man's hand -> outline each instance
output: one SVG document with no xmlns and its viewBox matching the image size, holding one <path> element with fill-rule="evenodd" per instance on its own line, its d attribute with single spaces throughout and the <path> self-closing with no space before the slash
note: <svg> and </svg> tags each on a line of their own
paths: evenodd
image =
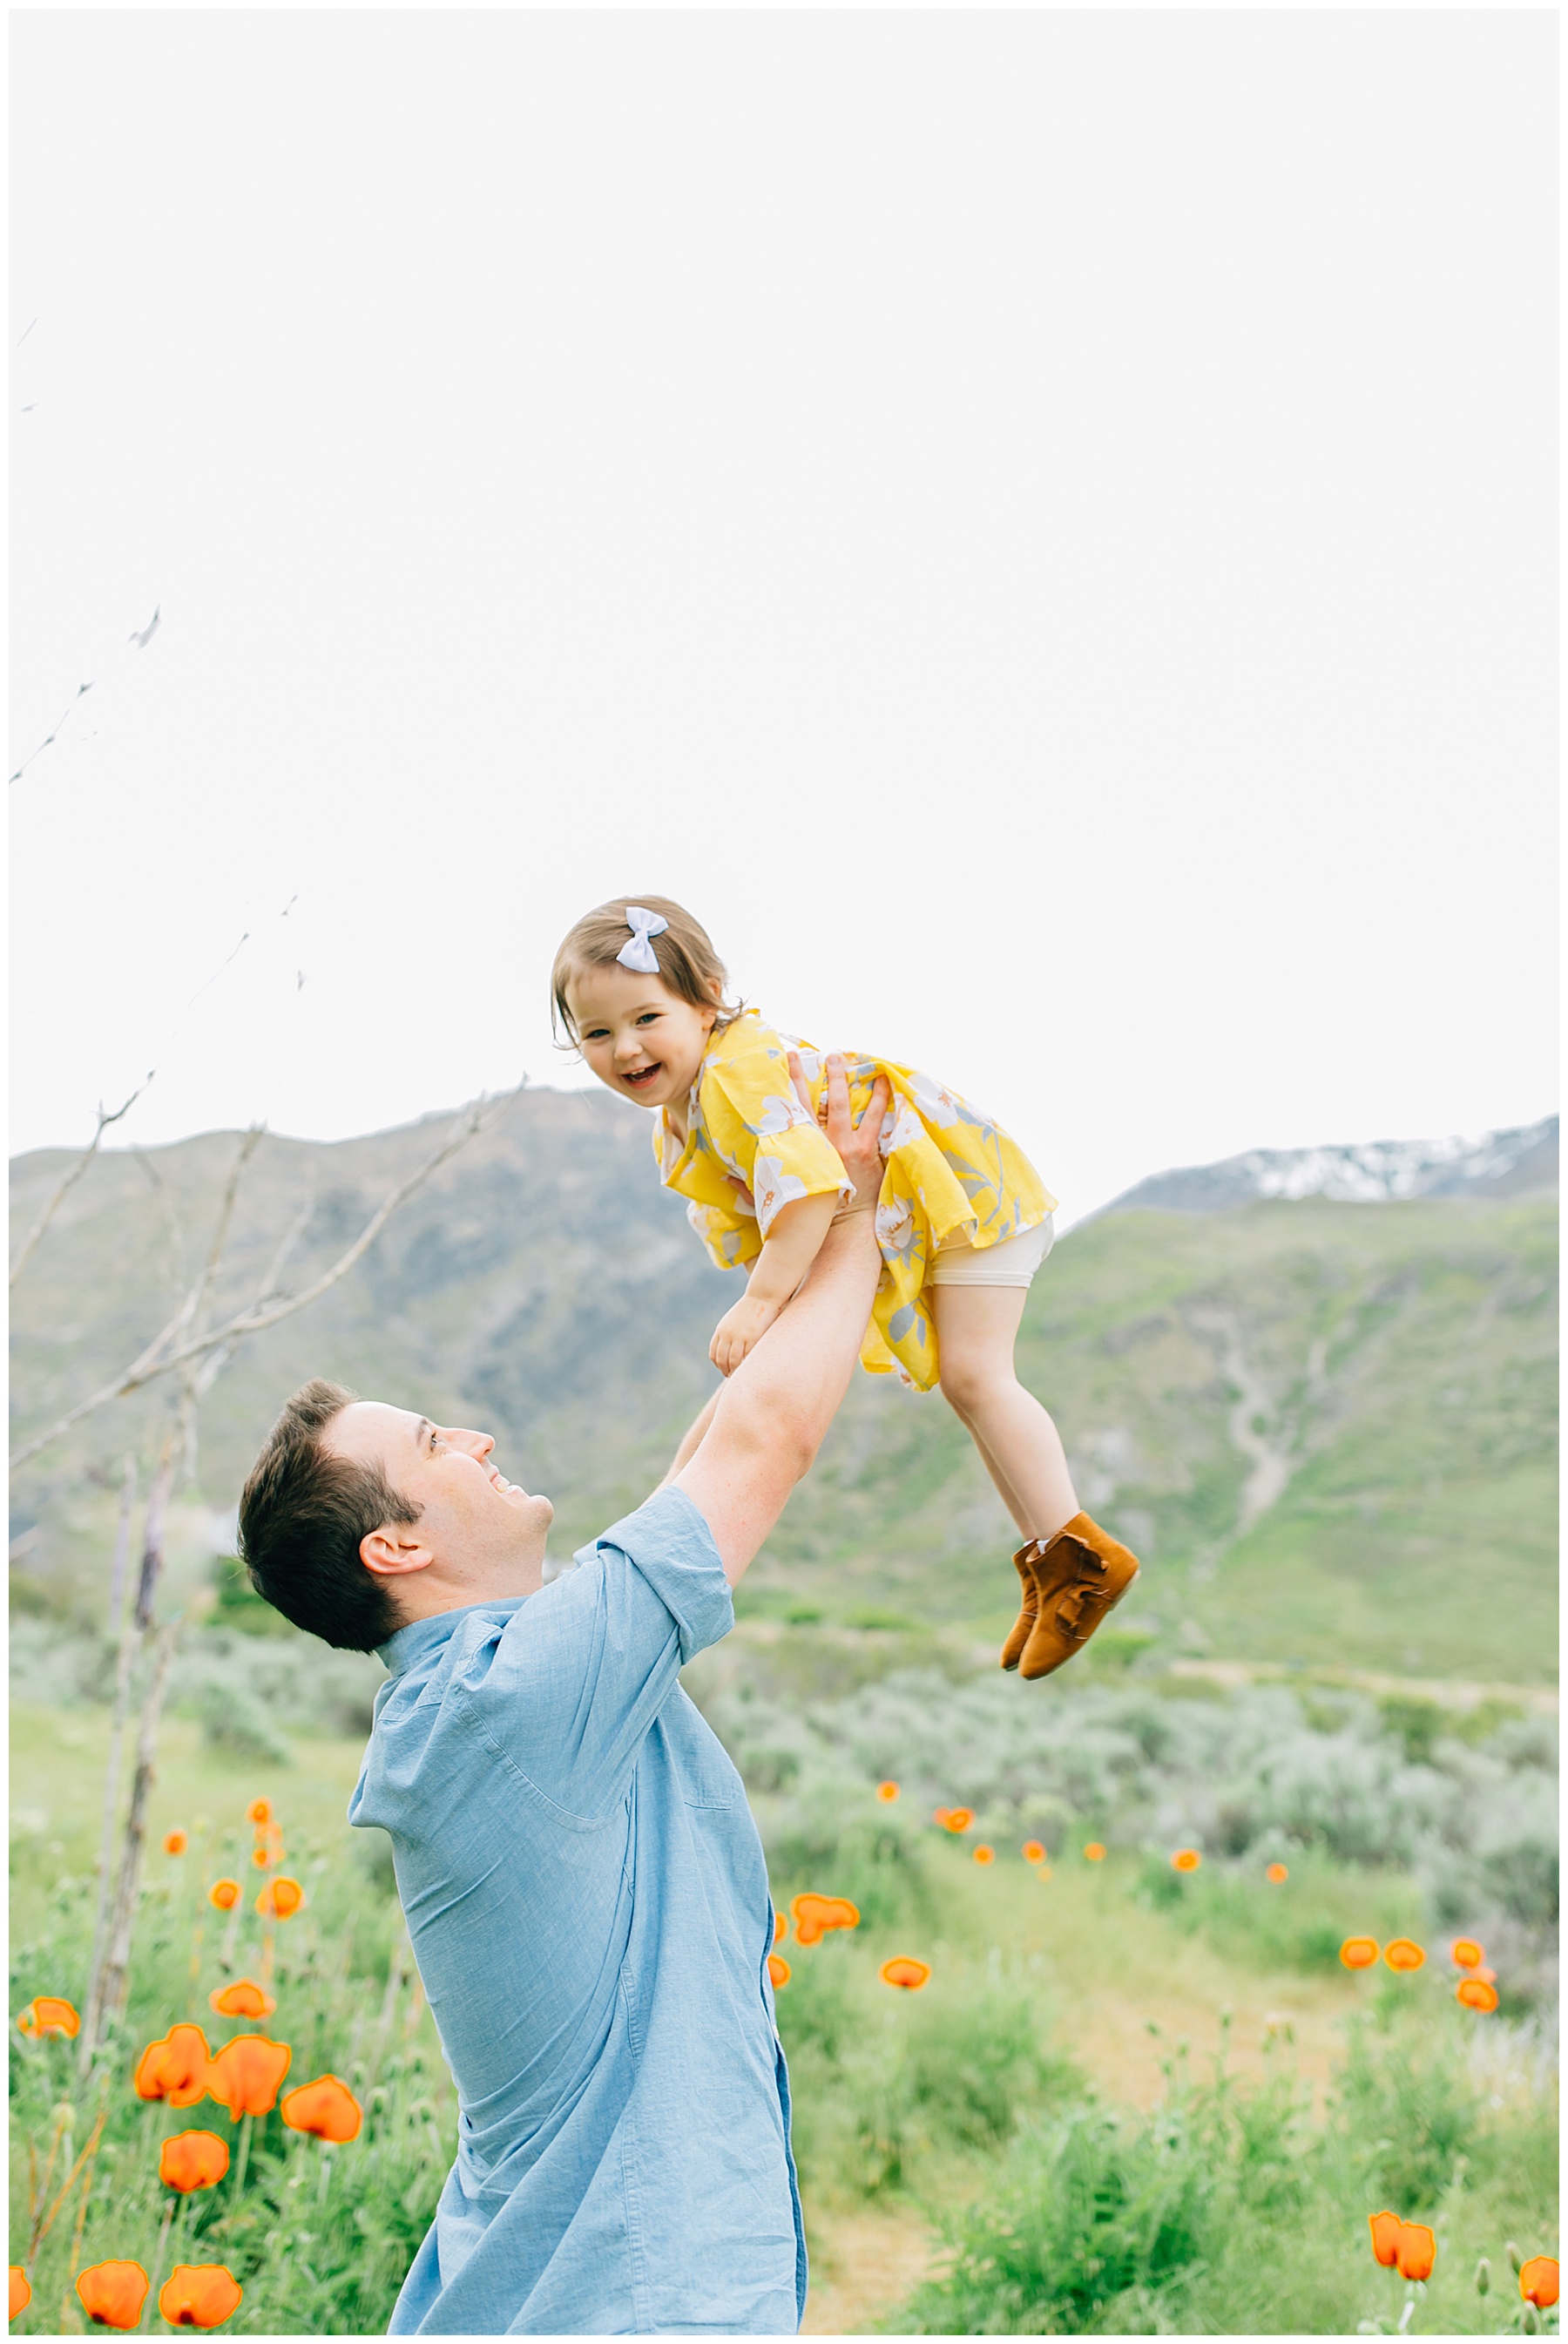
<svg viewBox="0 0 1568 2344">
<path fill-rule="evenodd" d="M 710 1343 L 710 1359 L 727 1379 L 740 1363 L 779 1314 L 781 1304 L 745 1295 L 719 1321 Z"/>
<path fill-rule="evenodd" d="M 886 1076 L 879 1075 L 868 1105 L 858 1120 L 852 1115 L 844 1058 L 835 1052 L 825 1058 L 826 1083 L 820 1107 L 815 1110 L 798 1053 L 791 1051 L 787 1058 L 790 1077 L 799 1101 L 809 1113 L 815 1112 L 855 1188 L 854 1199 L 834 1217 L 838 1220 L 874 1209 L 879 1199 L 883 1168 L 879 1133 L 890 1102 L 890 1086 Z"/>
</svg>

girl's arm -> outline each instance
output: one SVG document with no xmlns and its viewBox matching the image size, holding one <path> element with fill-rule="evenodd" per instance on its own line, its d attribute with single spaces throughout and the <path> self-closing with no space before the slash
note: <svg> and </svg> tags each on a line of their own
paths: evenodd
<svg viewBox="0 0 1568 2344">
<path fill-rule="evenodd" d="M 727 1378 L 735 1370 L 799 1288 L 821 1248 L 841 1200 L 837 1191 L 798 1198 L 780 1207 L 751 1270 L 746 1295 L 721 1318 L 710 1344 L 710 1358 Z"/>
</svg>

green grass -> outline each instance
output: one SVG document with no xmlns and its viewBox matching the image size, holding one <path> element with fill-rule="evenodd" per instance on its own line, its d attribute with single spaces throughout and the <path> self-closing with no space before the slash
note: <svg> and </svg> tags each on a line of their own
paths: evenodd
<svg viewBox="0 0 1568 2344">
<path fill-rule="evenodd" d="M 1438 1957 L 1415 1979 L 1349 1978 L 1329 1949 L 1353 1929 L 1384 1936 L 1416 1924 L 1421 1895 L 1409 1876 L 1297 1853 L 1282 1890 L 1215 1861 L 1186 1879 L 1128 1849 L 1091 1867 L 1062 1839 L 1050 1881 L 1035 1876 L 1010 1844 L 983 1869 L 906 1800 L 789 1783 L 756 1794 L 780 1909 L 804 1887 L 852 1896 L 862 1924 L 810 1949 L 785 1940 L 793 1975 L 778 1996 L 808 2218 L 854 2208 L 918 2209 L 946 2231 L 947 2253 L 910 2306 L 886 2316 L 902 2332 L 1342 2332 L 1398 2319 L 1404 2291 L 1370 2260 L 1364 2218 L 1384 2204 L 1440 2228 L 1440 2264 L 1411 2332 L 1485 2332 L 1507 2304 L 1475 2297 L 1468 2275 L 1484 2252 L 1506 2288 L 1505 2241 L 1552 2251 L 1555 2144 L 1551 2106 L 1502 2052 L 1528 2036 L 1458 2012 Z M 138 1917 L 128 2018 L 85 2079 L 65 2044 L 13 2041 L 12 2259 L 26 2264 L 35 2292 L 18 2333 L 80 2332 L 74 2274 L 103 2258 L 225 2262 L 245 2287 L 237 2333 L 380 2333 L 455 2151 L 456 2098 L 416 1984 L 397 1966 L 404 1940 L 383 1846 L 343 1822 L 357 1744 L 297 1741 L 290 1766 L 236 1762 L 177 1719 L 165 1729 L 152 1825 L 193 1833 L 184 1858 L 151 1855 Z M 270 1945 L 276 2014 L 258 2028 L 294 2046 L 289 2086 L 329 2071 L 347 2080 L 367 2111 L 361 2138 L 335 2151 L 287 2132 L 276 2111 L 250 2126 L 240 2187 L 241 2131 L 211 2099 L 184 2112 L 137 2102 L 129 2083 L 140 2046 L 186 2016 L 206 2024 L 212 2045 L 252 2029 L 206 2008 L 215 1985 L 267 1969 L 244 1808 L 259 1793 L 275 1802 L 308 1904 Z M 101 1712 L 16 1707 L 13 1791 L 28 1821 L 15 1853 L 12 2012 L 41 1992 L 83 2000 L 105 1728 Z M 164 2136 L 190 2127 L 216 2132 L 232 2148 L 226 2181 L 189 2201 L 172 2237 L 156 2158 Z M 1276 2046 L 1260 2063 L 1251 2034 L 1229 2076 L 1146 2034 L 1146 2021 L 1211 2044 L 1230 2006 Z M 1111 2017 L 1164 2061 L 1159 2105 L 1122 2089 Z M 930 1985 L 908 1995 L 880 1983 L 880 1963 L 900 1952 L 930 1962 Z M 233 1924 L 205 1901 L 219 1872 L 246 1880 L 246 1901 Z M 96 2150 L 33 2245 L 101 2111 L 106 2120 Z M 1471 2065 L 1476 2046 L 1499 2052 L 1493 2069 Z"/>
</svg>

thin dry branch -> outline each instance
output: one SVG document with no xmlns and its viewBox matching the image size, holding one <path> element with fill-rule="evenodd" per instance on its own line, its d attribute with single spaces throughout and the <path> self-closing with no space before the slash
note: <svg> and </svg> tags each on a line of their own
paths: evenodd
<svg viewBox="0 0 1568 2344">
<path fill-rule="evenodd" d="M 9 1286 L 14 1288 L 22 1271 L 42 1240 L 65 1197 L 83 1176 L 97 1152 L 105 1131 L 123 1118 L 146 1086 L 144 1082 L 115 1113 L 106 1113 L 101 1104 L 96 1112 L 96 1127 L 93 1138 L 67 1169 L 31 1229 L 9 1268 Z"/>
<path fill-rule="evenodd" d="M 314 1302 L 349 1272 L 395 1214 L 437 1170 L 498 1118 L 519 1094 L 515 1090 L 494 1101 L 482 1097 L 464 1113 L 447 1139 L 384 1200 L 357 1237 L 330 1268 L 303 1291 L 293 1295 L 261 1295 L 216 1328 L 179 1339 L 191 1322 L 190 1298 L 129 1367 L 26 1442 L 9 1460 L 13 1470 L 47 1449 L 75 1425 L 106 1404 L 219 1350 L 230 1350 L 246 1337 L 264 1331 Z"/>
</svg>

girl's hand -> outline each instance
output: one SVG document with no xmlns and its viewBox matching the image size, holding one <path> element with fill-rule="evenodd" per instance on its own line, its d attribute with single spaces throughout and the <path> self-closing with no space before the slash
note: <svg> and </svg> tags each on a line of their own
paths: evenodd
<svg viewBox="0 0 1568 2344">
<path fill-rule="evenodd" d="M 727 1312 L 716 1329 L 710 1346 L 710 1359 L 725 1377 L 731 1375 L 777 1318 L 782 1306 L 747 1295 Z"/>
</svg>

